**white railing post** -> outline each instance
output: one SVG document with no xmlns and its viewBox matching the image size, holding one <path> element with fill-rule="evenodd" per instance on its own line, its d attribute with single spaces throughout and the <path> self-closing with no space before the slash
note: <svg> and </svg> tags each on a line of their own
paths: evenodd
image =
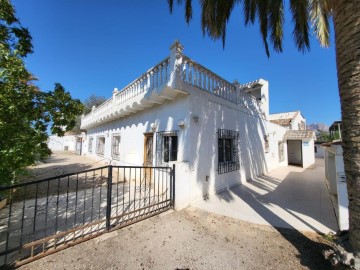
<svg viewBox="0 0 360 270">
<path fill-rule="evenodd" d="M 170 74 L 168 84 L 168 86 L 176 90 L 178 82 L 181 81 L 180 75 L 181 69 L 182 60 L 183 52 L 183 47 L 180 43 L 179 41 L 175 41 L 170 47 L 170 56 L 169 63 L 170 71 L 169 69 Z"/>
</svg>

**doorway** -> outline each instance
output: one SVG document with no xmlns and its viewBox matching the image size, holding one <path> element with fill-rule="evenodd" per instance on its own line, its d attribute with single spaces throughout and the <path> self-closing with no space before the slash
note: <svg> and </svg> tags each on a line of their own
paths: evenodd
<svg viewBox="0 0 360 270">
<path fill-rule="evenodd" d="M 289 140 L 288 139 L 287 144 L 288 163 L 290 165 L 301 166 L 302 168 L 303 164 L 302 145 L 302 140 Z"/>
<path fill-rule="evenodd" d="M 149 167 L 153 166 L 153 133 L 147 133 L 143 135 L 145 136 L 144 140 L 144 165 L 145 167 Z M 151 178 L 152 173 L 152 169 L 150 168 L 146 168 L 145 171 L 145 179 L 150 180 Z"/>
</svg>

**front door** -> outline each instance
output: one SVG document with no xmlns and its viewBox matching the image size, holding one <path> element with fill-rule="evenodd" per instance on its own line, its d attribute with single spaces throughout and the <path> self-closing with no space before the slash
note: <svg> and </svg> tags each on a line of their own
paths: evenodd
<svg viewBox="0 0 360 270">
<path fill-rule="evenodd" d="M 153 133 L 149 133 L 151 134 L 143 134 L 145 135 L 144 150 L 144 166 L 147 167 L 147 166 L 151 167 L 153 164 Z M 145 171 L 145 179 L 150 180 L 151 180 L 151 168 L 146 168 Z"/>
</svg>

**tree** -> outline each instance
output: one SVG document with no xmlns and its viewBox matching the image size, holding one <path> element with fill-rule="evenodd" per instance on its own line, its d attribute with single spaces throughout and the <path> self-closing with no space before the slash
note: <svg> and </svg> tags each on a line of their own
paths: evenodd
<svg viewBox="0 0 360 270">
<path fill-rule="evenodd" d="M 310 41 L 309 36 L 312 26 L 321 46 L 329 46 L 330 29 L 330 18 L 333 22 L 335 31 L 335 40 L 338 83 L 342 115 L 342 144 L 349 202 L 349 241 L 355 254 L 360 256 L 360 48 L 359 44 L 360 40 L 360 0 L 289 0 L 289 6 L 294 26 L 293 37 L 298 50 L 303 52 L 310 49 Z M 284 0 L 200 0 L 201 10 L 201 25 L 203 33 L 214 39 L 221 39 L 225 46 L 226 27 L 231 14 L 237 4 L 243 4 L 243 15 L 245 19 L 245 25 L 253 25 L 257 18 L 259 22 L 261 35 L 265 48 L 266 54 L 270 56 L 269 41 L 275 52 L 282 52 L 282 47 L 284 16 Z M 185 0 L 185 19 L 188 24 L 192 17 L 192 0 Z M 174 0 L 168 0 L 169 8 L 172 13 Z M 177 0 L 177 5 L 182 5 L 183 0 Z"/>
<path fill-rule="evenodd" d="M 65 131 L 71 130 L 75 124 L 75 117 L 82 112 L 82 106 L 79 100 L 74 100 L 61 84 L 56 83 L 53 91 L 45 92 L 41 91 L 33 82 L 37 80 L 25 67 L 23 59 L 34 50 L 31 43 L 31 36 L 28 30 L 21 25 L 15 15 L 15 11 L 9 0 L 0 0 L 0 99 L 1 103 L 0 110 L 0 185 L 14 183 L 18 174 L 27 166 L 46 157 L 51 153 L 47 146 L 48 130 L 54 134 L 63 135 Z"/>
<path fill-rule="evenodd" d="M 93 94 L 94 95 L 92 95 L 84 101 L 84 114 L 87 114 L 91 112 L 93 106 L 97 107 L 102 104 L 107 100 L 105 97 L 101 96 L 97 96 Z"/>
<path fill-rule="evenodd" d="M 97 107 L 103 103 L 107 100 L 105 97 L 101 96 L 97 96 L 93 94 L 83 102 L 83 107 L 84 105 L 83 114 L 87 114 L 91 112 L 93 106 Z M 76 123 L 73 129 L 72 128 L 72 132 L 76 134 L 80 134 L 81 132 L 81 127 L 80 129 L 81 123 L 81 115 L 78 115 L 76 118 Z"/>
</svg>

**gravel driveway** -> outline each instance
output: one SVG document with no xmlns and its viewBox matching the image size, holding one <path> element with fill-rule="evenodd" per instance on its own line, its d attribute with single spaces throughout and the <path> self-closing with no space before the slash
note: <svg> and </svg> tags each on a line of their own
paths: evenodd
<svg viewBox="0 0 360 270">
<path fill-rule="evenodd" d="M 191 208 L 179 212 L 169 212 L 104 235 L 38 260 L 22 267 L 20 269 L 110 269 L 263 269 L 330 269 L 330 265 L 324 258 L 321 252 L 328 247 L 322 237 L 314 233 L 302 234 L 294 230 L 286 229 L 278 229 L 264 225 L 257 225 Z"/>
</svg>

